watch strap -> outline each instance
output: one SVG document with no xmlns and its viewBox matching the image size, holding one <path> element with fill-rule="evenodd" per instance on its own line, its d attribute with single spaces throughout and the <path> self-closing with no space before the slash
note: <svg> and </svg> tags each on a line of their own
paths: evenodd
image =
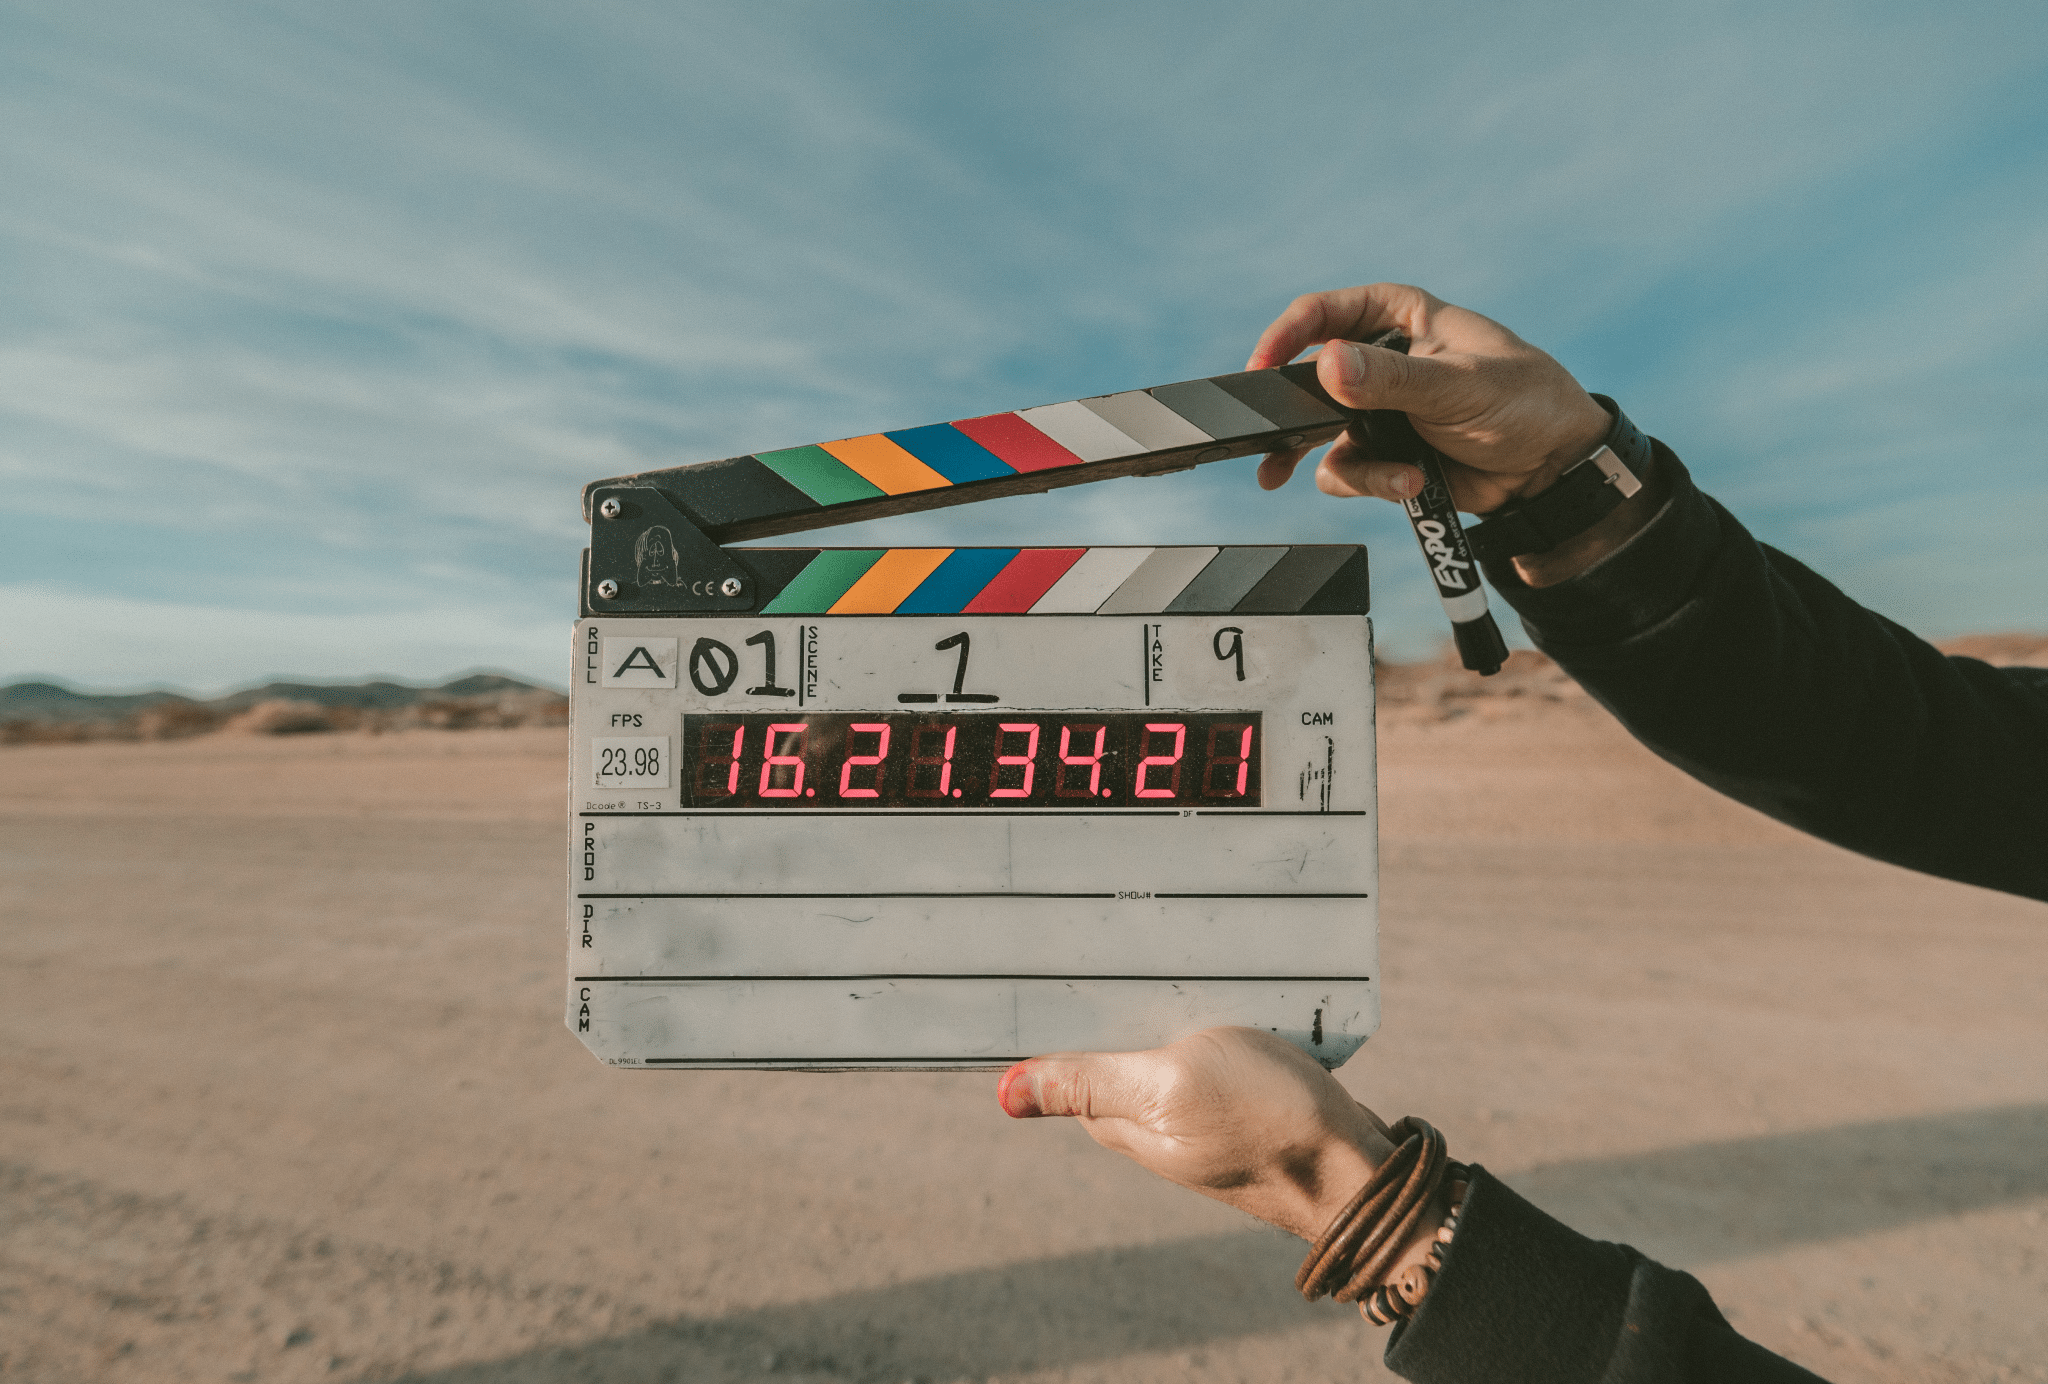
<svg viewBox="0 0 2048 1384">
<path fill-rule="evenodd" d="M 1598 394 L 1592 396 L 1613 418 L 1609 429 L 1595 453 L 1566 471 L 1556 483 L 1528 501 L 1514 501 L 1484 517 L 1484 522 L 1466 530 L 1474 554 L 1483 562 L 1498 561 L 1525 554 L 1550 550 L 1594 525 L 1639 488 L 1653 449 L 1649 438 L 1639 430 L 1611 398 Z"/>
</svg>

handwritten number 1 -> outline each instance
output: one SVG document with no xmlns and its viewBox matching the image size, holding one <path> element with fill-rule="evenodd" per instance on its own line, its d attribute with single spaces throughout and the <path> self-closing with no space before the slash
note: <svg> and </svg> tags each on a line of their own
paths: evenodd
<svg viewBox="0 0 2048 1384">
<path fill-rule="evenodd" d="M 969 693 L 963 691 L 971 649 L 970 635 L 964 631 L 938 641 L 933 648 L 941 652 L 955 647 L 959 650 L 951 693 L 943 698 L 947 703 L 992 704 L 1000 700 L 998 694 Z M 941 700 L 936 693 L 899 693 L 898 703 L 913 704 L 929 704 Z"/>
<path fill-rule="evenodd" d="M 795 690 L 776 685 L 776 645 L 772 631 L 764 630 L 744 641 L 749 646 L 764 645 L 765 677 L 762 685 L 747 689 L 747 695 L 781 697 L 791 697 L 795 695 Z"/>
</svg>

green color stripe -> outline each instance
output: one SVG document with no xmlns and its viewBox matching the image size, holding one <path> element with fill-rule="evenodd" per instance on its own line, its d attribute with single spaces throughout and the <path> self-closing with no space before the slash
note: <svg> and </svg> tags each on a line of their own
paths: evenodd
<svg viewBox="0 0 2048 1384">
<path fill-rule="evenodd" d="M 885 493 L 819 446 L 807 446 L 755 454 L 757 459 L 821 506 L 882 497 Z"/>
<path fill-rule="evenodd" d="M 823 614 L 863 575 L 879 560 L 886 550 L 823 550 L 775 598 L 762 608 L 762 614 Z"/>
</svg>

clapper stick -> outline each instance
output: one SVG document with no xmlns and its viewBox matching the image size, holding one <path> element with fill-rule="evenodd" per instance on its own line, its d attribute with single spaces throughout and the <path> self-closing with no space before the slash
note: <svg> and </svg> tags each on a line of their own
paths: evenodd
<svg viewBox="0 0 2048 1384">
<path fill-rule="evenodd" d="M 599 563 L 586 577 L 585 612 L 765 609 L 806 569 L 813 587 L 854 572 L 858 558 L 842 554 L 818 566 L 819 549 L 713 555 L 717 545 L 1130 475 L 1160 475 L 1231 457 L 1318 445 L 1349 429 L 1371 455 L 1418 465 L 1425 475 L 1423 491 L 1404 505 L 1466 667 L 1487 676 L 1498 671 L 1506 654 L 1442 470 L 1442 460 L 1399 411 L 1348 409 L 1328 395 L 1311 360 L 1271 370 L 1246 372 L 614 478 L 585 488 L 585 518 L 626 517 L 630 509 L 680 522 L 664 524 L 678 555 L 693 555 L 697 581 L 674 586 L 639 581 L 645 547 L 633 553 L 635 572 L 625 570 L 622 526 L 592 544 Z M 1390 330 L 1369 343 L 1406 352 L 1408 338 Z"/>
</svg>

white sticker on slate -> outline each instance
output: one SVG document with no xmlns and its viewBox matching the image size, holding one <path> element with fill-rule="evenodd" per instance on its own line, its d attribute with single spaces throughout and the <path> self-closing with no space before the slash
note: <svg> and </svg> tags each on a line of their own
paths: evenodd
<svg viewBox="0 0 2048 1384">
<path fill-rule="evenodd" d="M 592 760 L 596 785 L 600 787 L 632 787 L 646 789 L 667 789 L 670 785 L 669 740 L 665 737 L 604 737 L 592 739 Z"/>
<path fill-rule="evenodd" d="M 608 687 L 637 688 L 676 688 L 678 640 L 627 636 L 603 638 L 601 685 Z"/>
</svg>

